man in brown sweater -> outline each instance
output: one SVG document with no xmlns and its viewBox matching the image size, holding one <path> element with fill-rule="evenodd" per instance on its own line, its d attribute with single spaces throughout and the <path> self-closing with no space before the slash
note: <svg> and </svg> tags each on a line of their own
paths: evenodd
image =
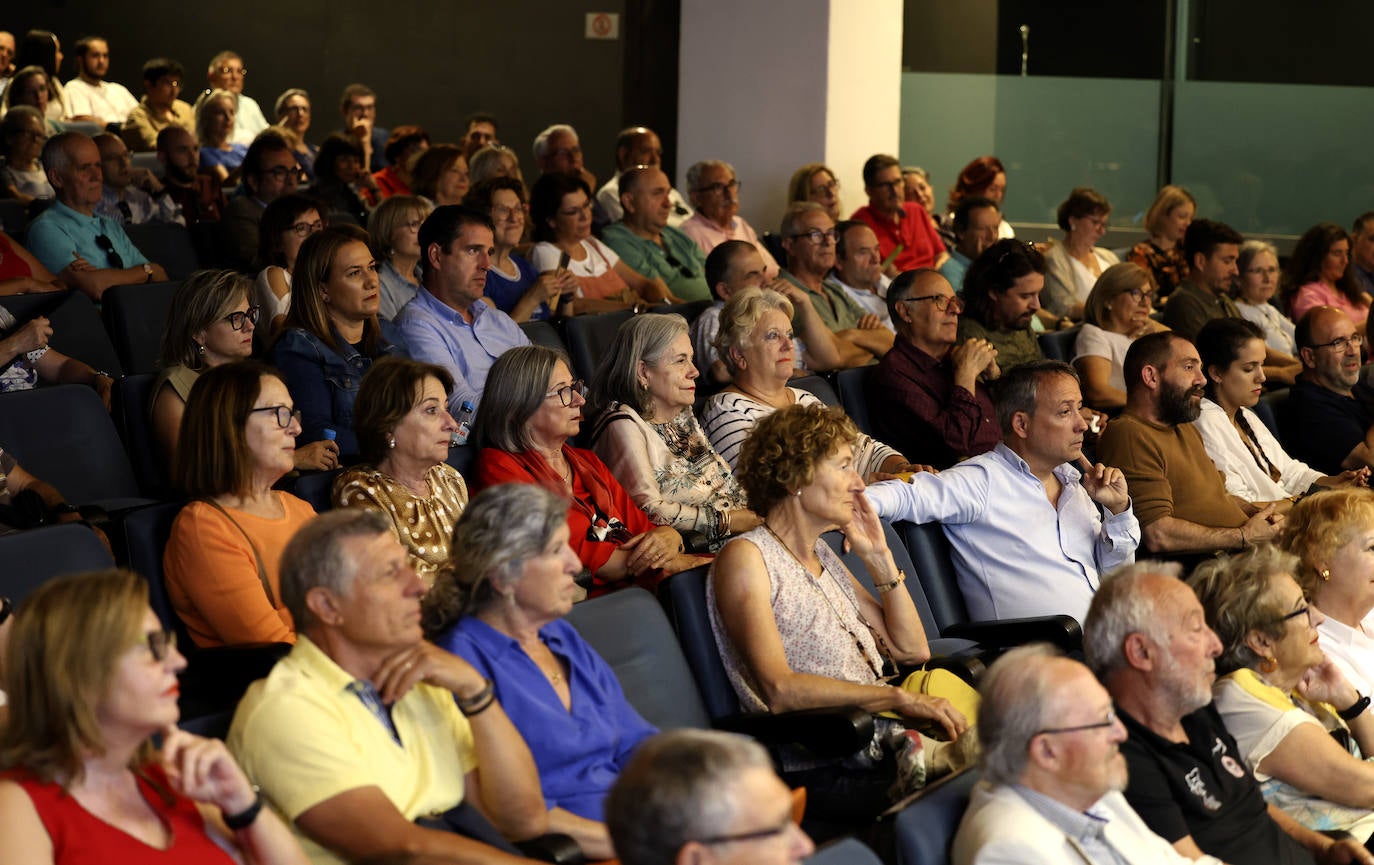
<svg viewBox="0 0 1374 865">
<path fill-rule="evenodd" d="M 1142 531 L 1143 546 L 1156 555 L 1200 553 L 1239 548 L 1273 538 L 1284 519 L 1276 504 L 1253 506 L 1227 493 L 1222 476 L 1212 462 L 1192 421 L 1198 418 L 1205 380 L 1202 363 L 1193 344 L 1170 331 L 1139 338 L 1131 346 L 1123 363 L 1128 395 L 1124 414 L 1109 425 L 1099 441 L 1097 459 L 1123 470 Z"/>
</svg>

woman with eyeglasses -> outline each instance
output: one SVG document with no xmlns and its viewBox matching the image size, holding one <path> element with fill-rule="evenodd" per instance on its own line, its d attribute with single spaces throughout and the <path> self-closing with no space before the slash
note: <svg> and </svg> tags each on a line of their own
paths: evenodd
<svg viewBox="0 0 1374 865">
<path fill-rule="evenodd" d="M 200 147 L 199 171 L 214 176 L 223 186 L 238 180 L 243 160 L 247 153 L 247 145 L 233 142 L 232 138 L 238 101 L 235 94 L 226 90 L 214 90 L 196 105 L 196 131 Z"/>
<path fill-rule="evenodd" d="M 551 172 L 540 177 L 531 191 L 530 206 L 535 244 L 529 255 L 535 269 L 540 272 L 567 269 L 579 284 L 570 306 L 573 314 L 597 313 L 667 302 L 671 296 L 667 286 L 661 279 L 650 279 L 631 268 L 609 247 L 591 235 L 593 201 L 590 188 L 580 176 Z"/>
<path fill-rule="evenodd" d="M 1360 692 L 1325 654 L 1318 637 L 1325 618 L 1293 577 L 1299 566 L 1298 558 L 1267 543 L 1231 556 L 1210 560 L 1200 565 L 1187 580 L 1201 602 L 1208 624 L 1222 645 L 1216 661 L 1215 705 L 1268 802 L 1307 828 L 1320 832 L 1346 832 L 1363 844 L 1374 834 L 1374 765 L 1363 757 L 1374 752 L 1374 720 L 1368 695 Z"/>
<path fill-rule="evenodd" d="M 1355 324 L 1357 330 L 1363 331 L 1370 311 L 1370 297 L 1363 292 L 1350 268 L 1350 238 L 1343 228 L 1331 223 L 1319 223 L 1305 232 L 1294 247 L 1281 283 L 1281 303 L 1293 321 L 1299 322 L 1307 311 L 1317 306 L 1333 306 L 1345 312 Z"/>
<path fill-rule="evenodd" d="M 314 163 L 320 147 L 308 143 L 305 139 L 310 127 L 312 106 L 308 92 L 299 88 L 292 88 L 283 92 L 275 102 L 274 111 L 277 121 L 276 127 L 282 131 L 290 144 L 303 172 L 308 179 L 314 179 Z"/>
<path fill-rule="evenodd" d="M 359 449 L 353 423 L 354 405 L 361 380 L 374 361 L 388 355 L 408 356 L 403 338 L 391 322 L 379 317 L 381 286 L 368 235 L 356 226 L 337 226 L 309 236 L 301 246 L 294 274 L 292 300 L 282 329 L 269 350 L 269 356 L 282 375 L 303 414 L 301 441 L 306 444 L 333 436 L 343 458 L 356 457 Z"/>
<path fill-rule="evenodd" d="M 37 199 L 51 199 L 55 195 L 40 160 L 42 151 L 48 137 L 41 112 L 29 105 L 16 105 L 0 119 L 0 157 L 4 157 L 3 168 L 0 172 L 0 185 L 8 197 L 26 205 Z"/>
<path fill-rule="evenodd" d="M 523 183 L 515 177 L 494 177 L 475 185 L 464 198 L 464 204 L 489 215 L 494 223 L 494 250 L 486 276 L 485 295 L 500 309 L 517 322 L 549 319 L 558 306 L 565 315 L 571 310 L 568 304 L 577 291 L 577 281 L 567 269 L 556 269 L 540 274 L 527 259 L 514 251 L 523 239 L 526 225 L 526 203 Z M 566 298 L 565 304 L 560 304 L 560 298 Z"/>
<path fill-rule="evenodd" d="M 1093 189 L 1081 187 L 1073 190 L 1057 210 L 1057 222 L 1066 235 L 1062 241 L 1053 245 L 1045 254 L 1045 285 L 1041 295 L 1041 305 L 1055 315 L 1077 321 L 1083 318 L 1085 301 L 1104 270 L 1120 261 L 1113 251 L 1095 246 L 1107 232 L 1111 206 L 1107 199 Z"/>
<path fill-rule="evenodd" d="M 0 830 L 7 861 L 48 865 L 151 862 L 221 865 L 244 861 L 264 865 L 305 865 L 309 861 L 291 831 L 263 801 L 221 740 L 202 738 L 178 729 L 178 677 L 187 662 L 150 608 L 146 581 L 129 571 L 111 570 L 66 576 L 46 583 L 27 599 L 8 636 L 2 688 L 15 696 L 5 723 L 0 724 Z"/>
<path fill-rule="evenodd" d="M 808 163 L 795 171 L 789 182 L 788 203 L 801 202 L 813 202 L 821 205 L 835 223 L 842 221 L 839 193 L 840 184 L 832 170 L 822 163 Z"/>
<path fill-rule="evenodd" d="M 588 390 L 583 381 L 573 379 L 569 361 L 561 351 L 532 344 L 505 351 L 490 368 L 474 435 L 480 448 L 477 465 L 477 485 L 482 488 L 508 482 L 540 484 L 569 500 L 567 515 L 570 543 L 594 585 L 603 588 L 634 579 L 651 586 L 660 578 L 691 568 L 705 560 L 684 554 L 681 536 L 670 526 L 656 526 L 593 452 L 572 446 L 569 441 L 579 433 Z"/>
<path fill-rule="evenodd" d="M 173 607 L 196 646 L 208 647 L 295 642 L 295 624 L 281 597 L 278 566 L 281 553 L 296 530 L 315 515 L 311 505 L 273 486 L 295 467 L 295 440 L 301 430 L 301 417 L 282 378 L 273 369 L 253 360 L 219 364 L 199 375 L 186 404 L 173 469 L 173 484 L 191 499 L 175 518 L 163 557 L 167 591 Z"/>
<path fill-rule="evenodd" d="M 419 229 L 433 208 L 420 197 L 411 195 L 396 195 L 385 200 L 373 214 L 369 222 L 369 232 L 373 248 L 382 259 L 379 275 L 381 290 L 379 317 L 392 321 L 400 311 L 420 290 L 419 268 L 421 255 L 418 239 Z"/>
<path fill-rule="evenodd" d="M 1298 357 L 1295 323 L 1270 302 L 1278 288 L 1281 273 L 1277 249 L 1266 241 L 1250 240 L 1242 244 L 1237 261 L 1239 274 L 1233 298 L 1242 317 L 1258 326 L 1264 334 L 1266 345 L 1273 350 L 1294 357 Z"/>
<path fill-rule="evenodd" d="M 301 246 L 307 237 L 325 228 L 321 203 L 308 195 L 292 194 L 274 199 L 263 212 L 259 228 L 258 264 L 261 268 L 254 285 L 254 300 L 265 316 L 269 334 L 275 334 L 281 327 L 290 305 L 292 272 Z"/>
<path fill-rule="evenodd" d="M 1150 317 L 1156 288 L 1151 273 L 1135 263 L 1123 262 L 1108 267 L 1097 280 L 1084 305 L 1084 323 L 1076 338 L 1073 364 L 1079 373 L 1084 402 L 1101 412 L 1122 409 L 1126 403 L 1124 360 L 1131 343 L 1140 336 L 1169 329 Z"/>
</svg>

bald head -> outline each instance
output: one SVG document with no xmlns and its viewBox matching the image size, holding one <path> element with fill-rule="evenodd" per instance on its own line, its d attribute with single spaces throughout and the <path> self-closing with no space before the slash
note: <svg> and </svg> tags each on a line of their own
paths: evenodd
<svg viewBox="0 0 1374 865">
<path fill-rule="evenodd" d="M 1324 388 L 1348 396 L 1359 379 L 1361 345 L 1355 341 L 1360 338 L 1353 322 L 1343 310 L 1329 306 L 1319 306 L 1308 311 L 1298 323 L 1295 336 L 1304 370 L 1304 377 Z"/>
<path fill-rule="evenodd" d="M 666 174 L 657 167 L 648 166 L 631 169 L 622 174 L 620 181 L 620 197 L 624 212 L 623 220 L 627 226 L 638 233 L 648 232 L 655 235 L 666 226 L 672 209 L 670 198 L 671 185 Z"/>
<path fill-rule="evenodd" d="M 659 137 L 650 129 L 641 126 L 624 129 L 617 137 L 616 150 L 617 168 L 623 172 L 636 166 L 659 166 L 662 160 L 662 147 Z"/>
<path fill-rule="evenodd" d="M 913 299 L 941 295 L 953 298 L 955 293 L 947 279 L 934 269 L 922 268 L 901 273 L 889 286 L 887 300 L 889 314 L 899 336 L 921 343 L 931 337 L 953 344 L 955 333 L 944 327 L 936 326 L 935 321 L 949 315 L 957 329 L 958 310 L 963 308 L 957 300 L 945 301 L 946 309 L 942 311 L 937 306 L 942 301 L 908 302 Z"/>
</svg>

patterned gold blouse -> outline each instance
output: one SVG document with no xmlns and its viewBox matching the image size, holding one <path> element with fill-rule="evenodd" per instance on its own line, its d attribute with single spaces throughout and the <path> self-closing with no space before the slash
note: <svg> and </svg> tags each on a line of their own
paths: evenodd
<svg viewBox="0 0 1374 865">
<path fill-rule="evenodd" d="M 439 463 L 425 475 L 431 492 L 427 498 L 418 497 L 402 483 L 374 468 L 361 466 L 346 470 L 335 481 L 332 496 L 335 507 L 361 507 L 379 511 L 391 521 L 398 540 L 409 550 L 412 565 L 427 585 L 432 585 L 436 572 L 448 559 L 454 524 L 466 506 L 469 496 L 464 480 L 457 470 L 445 463 Z"/>
</svg>

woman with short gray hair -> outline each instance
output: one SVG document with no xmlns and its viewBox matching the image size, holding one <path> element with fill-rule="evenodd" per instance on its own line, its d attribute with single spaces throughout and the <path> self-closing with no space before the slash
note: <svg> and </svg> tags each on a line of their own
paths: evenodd
<svg viewBox="0 0 1374 865">
<path fill-rule="evenodd" d="M 728 536 L 752 529 L 761 521 L 746 506 L 743 493 L 726 462 L 714 451 L 692 412 L 698 374 L 686 320 L 678 315 L 644 314 L 623 322 L 593 384 L 590 416 L 596 419 L 591 434 L 592 447 L 636 502 L 657 523 L 704 534 L 712 550 L 718 549 Z"/>
<path fill-rule="evenodd" d="M 424 600 L 423 624 L 427 637 L 471 663 L 492 685 L 497 699 L 530 748 L 536 764 L 549 813 L 549 830 L 574 836 L 589 859 L 607 859 L 613 855 L 603 819 L 603 800 L 623 767 L 640 743 L 657 731 L 629 705 L 610 665 L 563 619 L 580 593 L 574 579 L 582 564 L 569 545 L 566 499 L 535 484 L 500 484 L 477 495 L 454 528 L 450 562 Z"/>
</svg>

